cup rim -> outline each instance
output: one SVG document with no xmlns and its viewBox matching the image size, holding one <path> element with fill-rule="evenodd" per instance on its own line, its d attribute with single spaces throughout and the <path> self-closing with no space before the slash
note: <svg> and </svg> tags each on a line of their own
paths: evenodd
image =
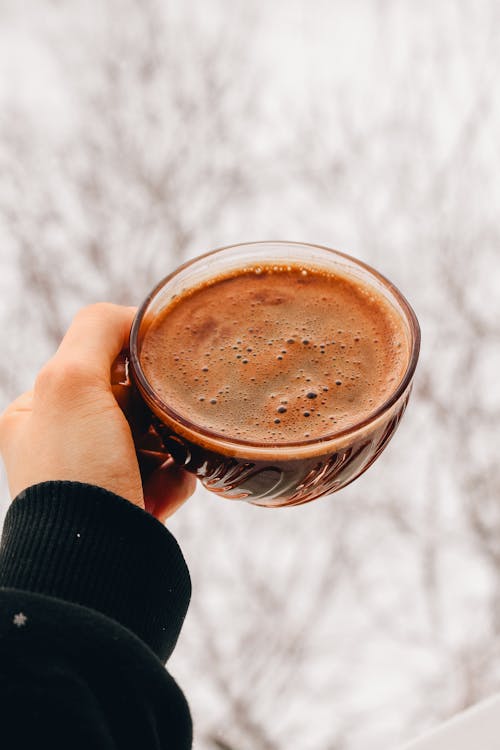
<svg viewBox="0 0 500 750">
<path fill-rule="evenodd" d="M 138 309 L 131 328 L 129 343 L 130 362 L 134 380 L 146 402 L 156 412 L 167 418 L 167 423 L 179 428 L 180 433 L 210 449 L 217 449 L 226 454 L 250 455 L 254 452 L 260 456 L 281 455 L 292 449 L 301 453 L 305 450 L 313 455 L 319 452 L 310 450 L 315 446 L 322 445 L 326 453 L 328 444 L 343 443 L 357 433 L 361 433 L 388 413 L 406 392 L 411 384 L 419 356 L 421 337 L 420 327 L 416 315 L 407 299 L 389 279 L 368 264 L 344 252 L 322 245 L 307 242 L 280 240 L 264 240 L 238 243 L 224 246 L 199 255 L 184 262 L 160 280 L 147 296 Z M 309 247 L 328 252 L 355 265 L 374 277 L 393 295 L 403 312 L 410 332 L 408 363 L 404 375 L 391 395 L 365 418 L 342 430 L 306 440 L 275 443 L 269 441 L 261 442 L 245 440 L 228 436 L 202 427 L 187 419 L 172 408 L 159 397 L 150 384 L 142 368 L 138 354 L 139 332 L 142 321 L 151 303 L 162 289 L 175 277 L 188 268 L 223 252 L 243 247 L 263 246 L 266 245 L 284 245 L 298 247 Z"/>
</svg>

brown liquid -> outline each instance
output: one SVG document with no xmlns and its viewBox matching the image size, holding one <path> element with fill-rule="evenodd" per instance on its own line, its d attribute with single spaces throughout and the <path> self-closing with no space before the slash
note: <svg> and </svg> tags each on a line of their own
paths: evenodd
<svg viewBox="0 0 500 750">
<path fill-rule="evenodd" d="M 154 321 L 144 336 L 141 352 L 141 365 L 153 389 L 168 406 L 198 427 L 247 442 L 282 444 L 319 439 L 345 429 L 365 419 L 387 400 L 403 377 L 409 358 L 407 338 L 398 314 L 383 296 L 361 283 L 342 276 L 292 266 L 287 268 L 258 268 L 215 279 L 176 298 Z"/>
</svg>

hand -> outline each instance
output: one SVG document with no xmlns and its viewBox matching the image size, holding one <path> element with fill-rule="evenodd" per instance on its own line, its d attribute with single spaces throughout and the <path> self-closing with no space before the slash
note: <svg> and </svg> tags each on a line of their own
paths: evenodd
<svg viewBox="0 0 500 750">
<path fill-rule="evenodd" d="M 5 464 L 12 498 L 33 484 L 50 480 L 68 480 L 93 484 L 111 491 L 150 512 L 162 522 L 170 515 L 194 492 L 195 478 L 181 469 L 170 465 L 156 468 L 143 485 L 136 452 L 129 424 L 114 395 L 110 373 L 113 362 L 126 345 L 135 309 L 106 303 L 100 303 L 82 309 L 75 317 L 53 358 L 43 367 L 36 379 L 34 388 L 18 397 L 0 417 L 0 450 Z"/>
</svg>

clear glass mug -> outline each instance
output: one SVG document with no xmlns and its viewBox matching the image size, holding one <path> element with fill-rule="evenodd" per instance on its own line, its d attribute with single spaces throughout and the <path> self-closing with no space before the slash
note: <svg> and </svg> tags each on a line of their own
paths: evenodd
<svg viewBox="0 0 500 750">
<path fill-rule="evenodd" d="M 142 303 L 133 322 L 126 360 L 126 376 L 120 383 L 131 386 L 129 414 L 141 466 L 170 459 L 198 477 L 207 489 L 228 499 L 245 500 L 255 505 L 274 507 L 302 504 L 344 487 L 365 471 L 383 451 L 396 429 L 408 403 L 419 352 L 420 332 L 418 321 L 410 305 L 393 284 L 369 266 L 343 253 L 319 246 L 288 242 L 256 242 L 222 248 L 198 257 L 182 265 L 160 282 Z M 141 365 L 141 344 L 148 326 L 171 302 L 173 298 L 209 280 L 259 263 L 303 265 L 341 274 L 361 282 L 384 296 L 398 314 L 407 338 L 409 357 L 403 377 L 383 404 L 361 422 L 339 432 L 326 435 L 319 439 L 277 444 L 251 442 L 216 433 L 193 423 L 176 411 L 153 390 Z"/>
</svg>

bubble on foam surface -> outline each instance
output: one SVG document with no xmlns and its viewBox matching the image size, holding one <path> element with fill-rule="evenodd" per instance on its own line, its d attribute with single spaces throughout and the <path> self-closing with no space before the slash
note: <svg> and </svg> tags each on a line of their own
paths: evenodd
<svg viewBox="0 0 500 750">
<path fill-rule="evenodd" d="M 377 296 L 370 301 L 362 287 L 345 279 L 298 268 L 271 270 L 263 266 L 245 273 L 221 279 L 174 301 L 150 329 L 144 341 L 141 359 L 146 375 L 164 401 L 173 409 L 198 426 L 253 442 L 285 442 L 317 438 L 343 429 L 373 412 L 388 396 L 402 377 L 408 356 L 405 332 L 389 304 Z M 306 421 L 308 425 L 307 438 L 303 428 Z"/>
</svg>

